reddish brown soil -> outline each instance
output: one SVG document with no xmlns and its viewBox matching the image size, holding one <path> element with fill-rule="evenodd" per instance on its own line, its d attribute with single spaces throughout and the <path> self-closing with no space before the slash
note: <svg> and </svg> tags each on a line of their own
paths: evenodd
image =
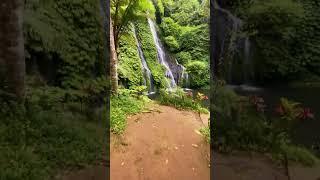
<svg viewBox="0 0 320 180">
<path fill-rule="evenodd" d="M 200 129 L 203 124 L 194 112 L 180 111 L 174 108 L 165 106 L 157 106 L 155 111 L 139 114 L 128 118 L 128 126 L 123 136 L 111 136 L 110 172 L 111 180 L 124 180 L 128 179 L 133 180 L 210 180 L 209 154 L 209 145 L 205 142 L 203 137 L 195 131 Z"/>
</svg>

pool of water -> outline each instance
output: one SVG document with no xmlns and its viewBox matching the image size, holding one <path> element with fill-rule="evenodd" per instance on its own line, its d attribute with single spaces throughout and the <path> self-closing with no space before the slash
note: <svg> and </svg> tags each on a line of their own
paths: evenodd
<svg viewBox="0 0 320 180">
<path fill-rule="evenodd" d="M 235 90 L 235 92 L 241 95 L 257 95 L 263 97 L 267 106 L 267 110 L 273 110 L 279 103 L 281 97 L 285 97 L 291 100 L 301 103 L 303 107 L 309 107 L 315 115 L 314 119 L 305 120 L 297 125 L 294 129 L 293 136 L 293 141 L 298 144 L 304 145 L 317 151 L 317 154 L 320 154 L 320 148 L 319 150 L 320 140 L 320 94 L 320 87 L 312 87 L 294 88 L 286 86 L 281 86 L 277 85 L 265 87 L 258 87 L 242 85 L 238 86 L 234 86 L 230 85 L 229 87 Z"/>
</svg>

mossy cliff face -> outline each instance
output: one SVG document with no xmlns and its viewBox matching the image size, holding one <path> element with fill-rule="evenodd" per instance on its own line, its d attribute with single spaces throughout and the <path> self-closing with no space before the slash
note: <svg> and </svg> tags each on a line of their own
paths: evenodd
<svg viewBox="0 0 320 180">
<path fill-rule="evenodd" d="M 136 40 L 135 40 L 133 28 L 131 25 L 121 37 L 119 43 L 118 55 L 119 59 L 119 65 L 118 70 L 119 74 L 119 78 L 122 84 L 129 88 L 133 86 L 139 86 L 144 84 L 144 79 L 142 63 L 139 54 Z M 160 88 L 166 88 L 167 82 L 165 75 L 165 68 L 158 63 L 158 58 L 157 51 L 147 19 L 140 22 L 135 23 L 136 33 L 137 38 L 141 46 L 142 51 L 153 78 L 155 87 Z M 149 86 L 149 82 L 146 77 L 146 86 Z"/>
<path fill-rule="evenodd" d="M 165 68 L 161 65 L 158 62 L 157 50 L 154 41 L 149 25 L 147 19 L 146 19 L 142 22 L 136 23 L 137 33 L 137 37 L 140 41 L 142 50 L 144 54 L 145 58 L 153 77 L 155 86 L 157 87 L 164 88 L 167 86 L 167 80 L 165 76 Z"/>
<path fill-rule="evenodd" d="M 103 50 L 102 46 L 103 42 L 102 26 L 100 14 L 99 0 L 49 0 L 44 3 L 43 1 L 29 0 L 25 6 L 25 13 L 24 32 L 27 62 L 35 60 L 38 61 L 38 65 L 45 60 L 52 64 L 58 65 L 55 68 L 56 73 L 54 81 L 58 84 L 68 88 L 80 88 L 82 83 L 99 76 L 103 76 L 106 59 L 103 59 Z M 46 68 L 50 70 L 54 67 L 50 66 Z M 44 69 L 42 65 L 39 69 Z"/>
<path fill-rule="evenodd" d="M 128 28 L 126 33 L 121 36 L 119 43 L 119 47 L 118 56 L 119 64 L 118 68 L 119 76 L 120 81 L 124 83 L 124 85 L 129 86 L 127 87 L 134 86 L 138 86 L 143 84 L 143 80 L 142 65 L 137 48 L 136 43 L 132 29 L 133 28 Z"/>
</svg>

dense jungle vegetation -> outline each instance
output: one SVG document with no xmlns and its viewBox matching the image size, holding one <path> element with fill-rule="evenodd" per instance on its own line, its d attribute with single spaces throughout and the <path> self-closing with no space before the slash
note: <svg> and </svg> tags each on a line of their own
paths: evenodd
<svg viewBox="0 0 320 180">
<path fill-rule="evenodd" d="M 107 59 L 104 45 L 105 41 L 103 22 L 106 6 L 102 6 L 99 1 L 83 0 L 29 0 L 24 3 L 17 1 L 4 1 L 8 11 L 0 10 L 7 13 L 7 18 L 1 18 L 1 33 L 6 34 L 6 37 L 1 36 L 0 104 L 1 108 L 0 113 L 0 179 L 51 179 L 66 170 L 81 168 L 98 163 L 106 159 L 105 155 L 108 148 L 105 141 L 107 124 L 107 114 L 106 101 L 108 85 L 106 74 Z M 18 46 L 10 50 L 10 45 Z M 13 15 L 16 9 L 18 17 Z M 19 32 L 24 38 L 19 39 Z M 23 22 L 20 27 L 19 22 Z"/>
<path fill-rule="evenodd" d="M 298 85 L 305 89 L 305 94 L 309 87 L 317 87 L 320 81 L 319 76 L 320 55 L 319 12 L 319 2 L 313 1 L 285 0 L 281 1 L 271 0 L 264 1 L 260 0 L 248 0 L 238 1 L 234 0 L 222 1 L 217 0 L 218 6 L 213 7 L 216 11 L 211 11 L 211 18 L 221 18 L 227 13 L 229 21 L 221 24 L 216 24 L 212 26 L 229 26 L 227 40 L 221 42 L 229 42 L 222 50 L 215 48 L 214 53 L 221 52 L 221 56 L 217 59 L 213 59 L 216 70 L 214 76 L 217 77 L 211 85 L 212 94 L 214 98 L 211 102 L 211 118 L 213 130 L 217 136 L 213 136 L 213 144 L 216 151 L 227 152 L 236 150 L 249 151 L 256 151 L 272 155 L 273 158 L 282 162 L 295 161 L 301 162 L 307 165 L 313 165 L 319 162 L 318 158 L 313 154 L 319 154 L 317 144 L 307 145 L 293 139 L 293 135 L 296 133 L 297 127 L 307 124 L 316 123 L 319 119 L 317 113 L 304 104 L 311 104 L 301 97 L 302 104 L 285 97 L 295 89 L 289 89 Z M 275 84 L 281 86 L 288 86 L 287 93 L 281 95 L 274 104 L 270 104 L 270 96 L 261 97 L 258 91 L 265 91 L 269 89 L 255 89 L 255 85 L 266 87 Z M 249 89 L 243 95 L 226 84 L 231 84 L 245 89 L 248 85 Z M 309 135 L 308 139 L 314 138 L 318 134 Z M 219 39 L 218 34 L 214 38 Z M 293 95 L 294 99 L 299 95 Z M 317 94 L 313 97 L 318 99 Z M 234 24 L 229 25 L 230 21 Z"/>
<path fill-rule="evenodd" d="M 111 6 L 111 20 L 112 26 L 111 31 L 111 40 L 115 45 L 112 51 L 111 66 L 117 65 L 116 69 L 111 70 L 112 85 L 114 94 L 111 97 L 111 131 L 117 134 L 121 133 L 124 129 L 126 124 L 126 115 L 142 111 L 150 102 L 145 94 L 156 92 L 158 97 L 155 99 L 161 103 L 185 109 L 191 109 L 207 113 L 208 111 L 199 104 L 192 101 L 193 97 L 187 95 L 181 88 L 186 86 L 186 82 L 188 79 L 188 88 L 204 88 L 209 86 L 209 1 L 203 1 L 193 0 L 187 3 L 182 0 L 155 0 L 151 1 L 145 0 L 140 1 L 112 1 Z M 182 81 L 174 80 L 177 84 L 174 88 L 176 92 L 166 92 L 165 89 L 172 88 L 168 83 L 171 79 L 167 75 L 169 71 L 175 74 L 183 73 L 170 66 L 175 63 L 184 66 L 189 78 Z M 152 31 L 150 22 L 154 22 L 157 35 L 163 47 L 160 48 L 155 41 L 155 36 Z M 161 64 L 160 49 L 164 52 L 164 61 L 169 64 L 169 70 L 165 68 L 165 64 Z M 147 75 L 150 70 L 150 76 Z"/>
<path fill-rule="evenodd" d="M 223 3 L 232 13 L 243 21 L 243 26 L 238 36 L 249 37 L 254 50 L 252 59 L 254 68 L 254 78 L 256 83 L 265 84 L 274 81 L 282 82 L 299 81 L 308 81 L 319 82 L 320 50 L 320 39 L 319 30 L 320 26 L 319 19 L 319 13 L 318 9 L 320 5 L 319 2 L 310 0 L 303 1 L 297 0 L 285 0 L 281 1 L 271 0 L 266 1 L 254 0 L 235 1 L 231 0 Z"/>
<path fill-rule="evenodd" d="M 160 103 L 167 104 L 186 109 L 192 109 L 202 112 L 209 112 L 180 89 L 177 96 L 162 90 L 168 87 L 168 79 L 165 75 L 165 67 L 158 62 L 157 49 L 147 19 L 154 21 L 157 32 L 167 54 L 185 67 L 190 76 L 190 87 L 202 87 L 208 85 L 209 81 L 208 50 L 209 37 L 208 32 L 209 1 L 202 3 L 193 0 L 190 5 L 180 1 L 115 0 L 110 2 L 111 17 L 106 15 L 106 5 L 104 1 L 74 0 L 28 0 L 23 4 L 21 0 L 5 1 L 11 8 L 1 23 L 1 34 L 10 33 L 1 44 L 0 95 L 1 110 L 0 135 L 0 162 L 0 179 L 51 179 L 66 170 L 81 168 L 101 162 L 105 162 L 108 148 L 104 141 L 108 136 L 108 123 L 106 122 L 109 108 L 108 100 L 110 87 L 113 94 L 110 99 L 111 115 L 110 128 L 113 133 L 122 133 L 125 127 L 127 115 L 139 112 L 151 101 L 145 96 L 150 80 L 144 79 L 141 60 L 135 39 L 134 34 L 140 43 L 144 56 L 152 74 L 152 82 L 157 90 L 162 92 L 159 98 Z M 106 43 L 110 41 L 110 54 L 107 50 Z M 18 17 L 14 16 L 14 11 L 21 12 Z M 110 31 L 105 31 L 109 25 Z M 110 65 L 107 61 L 110 55 Z M 9 48 L 14 44 L 16 48 Z"/>
</svg>

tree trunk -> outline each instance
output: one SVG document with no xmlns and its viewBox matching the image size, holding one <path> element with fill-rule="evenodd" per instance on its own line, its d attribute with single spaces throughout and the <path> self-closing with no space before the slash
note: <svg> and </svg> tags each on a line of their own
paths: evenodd
<svg viewBox="0 0 320 180">
<path fill-rule="evenodd" d="M 23 16 L 24 0 L 1 0 L 0 5 L 0 63 L 1 69 L 0 76 L 5 78 L 3 80 L 6 86 L 6 91 L 13 94 L 20 100 L 24 100 L 25 86 L 25 64 L 24 49 L 23 26 Z"/>
<path fill-rule="evenodd" d="M 118 87 L 118 83 L 117 66 L 118 61 L 117 56 L 116 47 L 114 34 L 113 27 L 112 19 L 110 17 L 110 48 L 111 52 L 110 57 L 111 55 L 110 62 L 111 67 L 110 67 L 111 85 L 111 90 L 113 93 L 117 93 Z"/>
</svg>

